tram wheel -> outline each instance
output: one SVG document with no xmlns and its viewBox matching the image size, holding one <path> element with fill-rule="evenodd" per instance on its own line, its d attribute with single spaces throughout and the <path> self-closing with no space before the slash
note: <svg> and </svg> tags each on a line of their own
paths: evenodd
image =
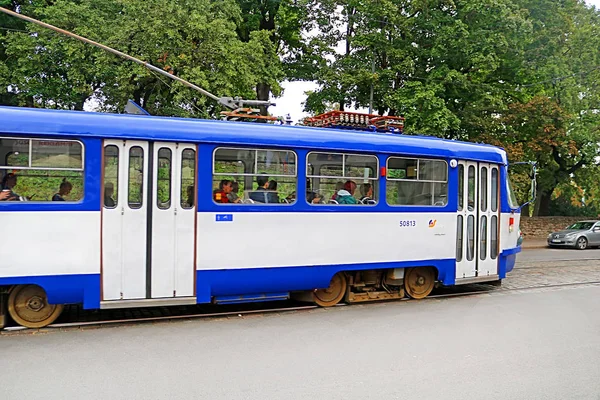
<svg viewBox="0 0 600 400">
<path fill-rule="evenodd" d="M 421 299 L 427 297 L 432 291 L 435 285 L 436 269 L 432 267 L 421 267 L 417 268 L 410 268 L 405 271 L 404 282 L 405 291 L 412 299 Z"/>
<path fill-rule="evenodd" d="M 313 299 L 316 304 L 322 307 L 330 307 L 335 305 L 339 303 L 343 298 L 346 293 L 347 287 L 347 280 L 345 274 L 341 272 L 337 272 L 331 279 L 329 287 L 325 289 L 316 289 L 313 293 Z"/>
<path fill-rule="evenodd" d="M 8 301 L 8 310 L 10 315 L 14 321 L 23 326 L 29 328 L 42 328 L 54 322 L 60 315 L 64 309 L 64 305 L 54 305 L 48 304 L 47 297 L 45 290 L 39 286 L 35 285 L 19 285 L 11 291 Z"/>
</svg>

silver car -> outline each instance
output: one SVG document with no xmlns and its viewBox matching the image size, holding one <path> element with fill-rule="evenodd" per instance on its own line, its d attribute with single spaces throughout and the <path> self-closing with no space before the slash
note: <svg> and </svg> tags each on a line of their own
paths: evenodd
<svg viewBox="0 0 600 400">
<path fill-rule="evenodd" d="M 574 247 L 581 250 L 585 249 L 592 246 L 600 246 L 600 221 L 596 220 L 589 220 L 577 222 L 569 226 L 564 230 L 552 233 L 548 236 L 547 241 L 549 247 L 560 246 Z"/>
</svg>

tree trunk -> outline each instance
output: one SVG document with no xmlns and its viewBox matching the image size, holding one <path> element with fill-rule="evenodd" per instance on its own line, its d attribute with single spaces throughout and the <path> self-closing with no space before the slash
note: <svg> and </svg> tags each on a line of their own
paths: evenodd
<svg viewBox="0 0 600 400">
<path fill-rule="evenodd" d="M 538 198 L 537 196 L 534 212 L 534 216 L 550 216 L 550 211 L 551 197 L 554 191 L 555 187 L 551 187 L 553 188 L 538 191 Z"/>
<path fill-rule="evenodd" d="M 256 89 L 258 101 L 259 100 L 269 101 L 270 89 L 270 85 L 269 85 L 265 83 L 258 83 Z M 268 111 L 267 107 L 263 106 L 258 107 L 260 108 L 261 115 L 268 115 Z"/>
</svg>

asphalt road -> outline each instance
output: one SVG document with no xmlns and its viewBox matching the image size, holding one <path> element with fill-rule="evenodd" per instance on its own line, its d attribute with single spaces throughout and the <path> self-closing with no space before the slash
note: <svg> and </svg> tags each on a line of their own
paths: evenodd
<svg viewBox="0 0 600 400">
<path fill-rule="evenodd" d="M 584 250 L 568 249 L 540 248 L 536 248 L 534 249 L 523 249 L 517 256 L 517 267 L 520 263 L 524 263 L 540 261 L 555 261 L 596 260 L 600 260 L 600 249 L 588 249 Z"/>
<path fill-rule="evenodd" d="M 251 317 L 185 321 L 84 330 L 73 330 L 0 337 L 0 398 L 7 399 L 279 399 L 545 399 L 600 399 L 600 285 L 556 290 L 517 291 L 469 297 L 362 305 Z"/>
</svg>

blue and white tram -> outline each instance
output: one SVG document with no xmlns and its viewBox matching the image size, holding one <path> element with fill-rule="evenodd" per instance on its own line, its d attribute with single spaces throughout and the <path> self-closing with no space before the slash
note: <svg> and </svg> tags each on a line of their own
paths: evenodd
<svg viewBox="0 0 600 400">
<path fill-rule="evenodd" d="M 170 118 L 0 107 L 0 176 L 3 186 L 0 208 L 3 233 L 1 242 L 0 287 L 4 306 L 15 321 L 27 327 L 44 327 L 58 318 L 64 304 L 82 304 L 85 309 L 116 308 L 207 303 L 227 303 L 283 299 L 293 296 L 328 307 L 342 301 L 352 302 L 405 297 L 424 298 L 436 284 L 449 285 L 502 280 L 513 267 L 519 250 L 519 210 L 509 185 L 506 152 L 493 146 L 422 137 L 339 130 Z"/>
</svg>

